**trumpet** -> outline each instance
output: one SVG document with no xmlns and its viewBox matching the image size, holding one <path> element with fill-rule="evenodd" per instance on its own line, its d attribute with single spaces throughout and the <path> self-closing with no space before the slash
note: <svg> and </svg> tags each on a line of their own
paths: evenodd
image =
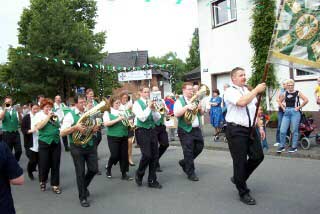
<svg viewBox="0 0 320 214">
<path fill-rule="evenodd" d="M 51 121 L 56 122 L 58 120 L 58 116 L 55 114 L 53 114 L 50 118 Z"/>
<path fill-rule="evenodd" d="M 123 125 L 131 129 L 134 129 L 135 127 L 135 126 L 132 121 L 132 120 L 134 117 L 134 115 L 131 110 L 124 110 L 122 113 L 121 111 L 119 115 L 123 116 L 125 118 L 121 121 Z"/>
</svg>

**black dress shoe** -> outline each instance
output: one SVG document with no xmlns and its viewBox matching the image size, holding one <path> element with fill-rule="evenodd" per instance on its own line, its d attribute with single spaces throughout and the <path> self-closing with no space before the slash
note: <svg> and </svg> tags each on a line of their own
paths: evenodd
<svg viewBox="0 0 320 214">
<path fill-rule="evenodd" d="M 136 174 L 135 179 L 135 181 L 138 186 L 142 186 L 142 178 Z"/>
<path fill-rule="evenodd" d="M 33 174 L 32 171 L 28 171 L 28 178 L 29 176 L 30 180 L 34 180 L 35 179 Z"/>
<path fill-rule="evenodd" d="M 149 188 L 152 188 L 161 189 L 162 187 L 161 183 L 160 185 L 158 181 L 152 181 L 154 182 L 149 182 L 148 185 Z"/>
<path fill-rule="evenodd" d="M 112 178 L 111 169 L 107 169 L 107 170 L 106 174 L 107 178 L 111 179 Z"/>
<path fill-rule="evenodd" d="M 84 207 L 89 207 L 90 205 L 90 203 L 86 200 L 88 199 L 84 199 L 80 201 L 81 206 Z"/>
<path fill-rule="evenodd" d="M 188 179 L 192 181 L 199 181 L 199 179 L 195 174 L 191 174 L 193 175 L 188 176 Z"/>
<path fill-rule="evenodd" d="M 97 173 L 97 175 L 102 175 L 101 171 L 99 170 Z"/>
<path fill-rule="evenodd" d="M 122 175 L 121 179 L 124 180 L 130 181 L 134 179 L 126 174 L 122 174 Z"/>
<path fill-rule="evenodd" d="M 185 165 L 182 159 L 181 161 L 180 159 L 179 164 L 185 173 L 186 173 Z"/>
<path fill-rule="evenodd" d="M 69 152 L 70 150 L 69 146 L 68 148 L 67 146 L 65 149 L 65 152 Z"/>
<path fill-rule="evenodd" d="M 244 195 L 240 197 L 240 201 L 242 201 L 244 203 L 248 205 L 256 205 L 256 202 L 254 198 L 249 195 L 251 194 L 248 193 L 244 194 Z"/>
<path fill-rule="evenodd" d="M 156 170 L 156 172 L 162 172 L 163 170 L 159 167 L 157 167 Z"/>
</svg>

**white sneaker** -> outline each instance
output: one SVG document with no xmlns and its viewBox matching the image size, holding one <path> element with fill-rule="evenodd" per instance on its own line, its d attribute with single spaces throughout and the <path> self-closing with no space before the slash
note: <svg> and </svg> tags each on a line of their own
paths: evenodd
<svg viewBox="0 0 320 214">
<path fill-rule="evenodd" d="M 279 143 L 277 143 L 273 144 L 274 147 L 278 147 L 279 145 Z"/>
</svg>

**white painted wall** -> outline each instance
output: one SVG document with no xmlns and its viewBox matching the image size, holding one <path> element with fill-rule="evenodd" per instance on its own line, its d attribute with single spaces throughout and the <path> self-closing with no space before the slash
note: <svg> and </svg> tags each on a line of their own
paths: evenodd
<svg viewBox="0 0 320 214">
<path fill-rule="evenodd" d="M 247 78 L 251 77 L 251 65 L 250 61 L 253 55 L 253 51 L 248 40 L 251 34 L 252 22 L 250 18 L 252 7 L 248 0 L 237 0 L 237 21 L 216 28 L 212 28 L 212 17 L 211 6 L 208 4 L 209 0 L 198 0 L 198 13 L 199 27 L 200 47 L 201 73 L 201 81 L 211 89 L 212 89 L 211 80 L 211 74 L 217 74 L 232 70 L 235 67 L 243 67 L 247 72 Z M 303 109 L 307 111 L 318 111 L 318 107 L 315 103 L 313 92 L 316 85 L 316 81 L 296 82 L 296 89 L 300 90 L 309 98 L 310 103 Z M 287 67 L 279 66 L 275 66 L 276 75 L 279 83 L 283 80 L 289 78 L 289 70 Z M 217 77 L 217 86 L 221 93 L 222 93 L 224 82 L 230 82 L 229 76 L 224 74 Z M 274 107 L 276 108 L 275 100 L 272 101 Z M 204 69 L 208 69 L 208 72 L 203 72 Z"/>
</svg>

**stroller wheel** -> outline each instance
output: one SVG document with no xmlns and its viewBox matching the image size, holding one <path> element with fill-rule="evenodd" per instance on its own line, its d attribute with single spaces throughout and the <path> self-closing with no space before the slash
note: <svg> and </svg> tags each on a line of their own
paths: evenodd
<svg viewBox="0 0 320 214">
<path fill-rule="evenodd" d="M 291 144 L 291 140 L 290 136 L 286 136 L 285 146 L 286 145 L 288 148 Z"/>
<path fill-rule="evenodd" d="M 302 149 L 307 150 L 310 148 L 310 142 L 308 138 L 307 137 L 303 137 L 300 142 L 300 144 L 302 148 Z"/>
<path fill-rule="evenodd" d="M 219 136 L 214 136 L 213 140 L 216 141 L 220 140 L 219 139 Z"/>
</svg>

